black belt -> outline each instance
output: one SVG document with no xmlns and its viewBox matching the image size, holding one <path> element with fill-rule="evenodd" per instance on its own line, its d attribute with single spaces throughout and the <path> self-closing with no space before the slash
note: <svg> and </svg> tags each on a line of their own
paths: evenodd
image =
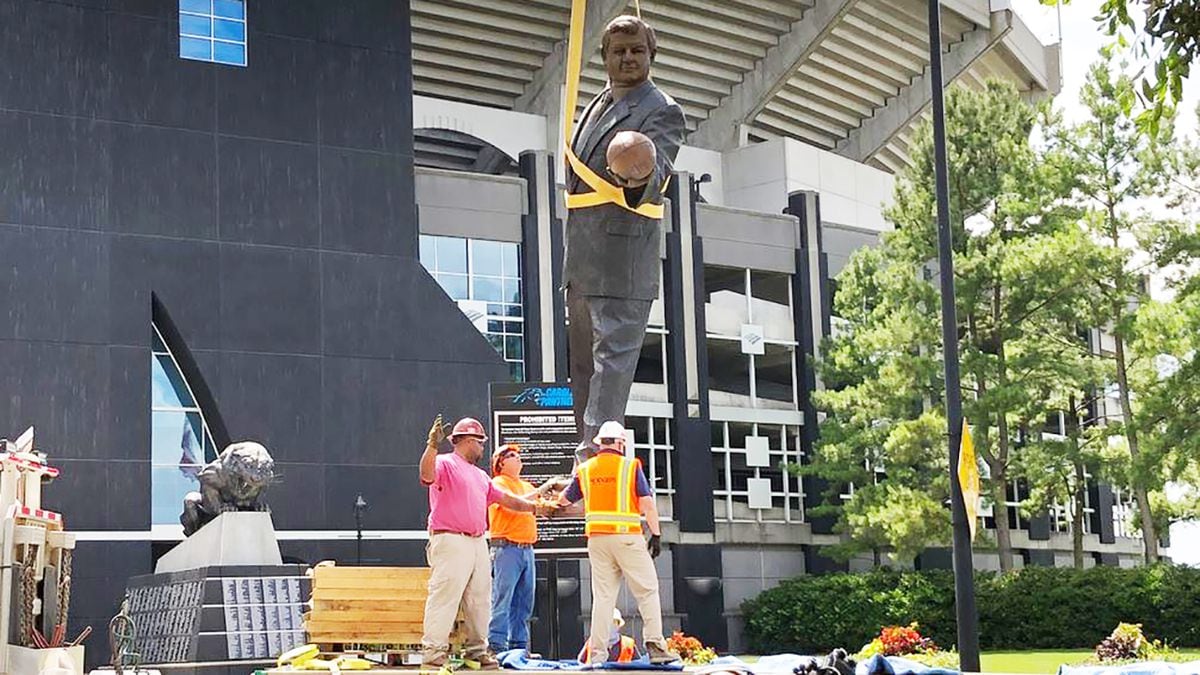
<svg viewBox="0 0 1200 675">
<path fill-rule="evenodd" d="M 516 542 L 502 538 L 492 538 L 490 541 L 491 545 L 497 547 L 509 547 L 528 548 L 532 548 L 534 544 Z"/>
</svg>

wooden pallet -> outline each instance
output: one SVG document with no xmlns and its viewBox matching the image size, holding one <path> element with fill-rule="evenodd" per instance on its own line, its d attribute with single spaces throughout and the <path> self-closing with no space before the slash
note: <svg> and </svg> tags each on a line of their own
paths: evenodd
<svg viewBox="0 0 1200 675">
<path fill-rule="evenodd" d="M 372 567 L 344 567 L 324 564 L 313 568 L 311 610 L 305 614 L 305 626 L 309 642 L 333 649 L 343 645 L 374 645 L 419 646 L 423 631 L 424 609 L 430 572 L 430 568 Z M 452 644 L 457 642 L 458 630 L 451 637 Z"/>
</svg>

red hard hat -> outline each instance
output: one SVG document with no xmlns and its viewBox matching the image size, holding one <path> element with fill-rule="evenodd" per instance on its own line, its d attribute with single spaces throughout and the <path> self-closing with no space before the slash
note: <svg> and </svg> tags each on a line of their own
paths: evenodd
<svg viewBox="0 0 1200 675">
<path fill-rule="evenodd" d="M 455 437 L 465 435 L 478 437 L 482 440 L 486 440 L 487 436 L 481 423 L 476 419 L 467 417 L 460 420 L 455 424 L 450 435 L 452 441 Z"/>
</svg>

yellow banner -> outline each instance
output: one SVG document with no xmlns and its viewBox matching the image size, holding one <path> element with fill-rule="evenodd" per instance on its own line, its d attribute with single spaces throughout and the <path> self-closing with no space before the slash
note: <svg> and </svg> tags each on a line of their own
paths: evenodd
<svg viewBox="0 0 1200 675">
<path fill-rule="evenodd" d="M 980 475 L 975 450 L 966 419 L 964 418 L 962 424 L 962 434 L 958 464 L 958 478 L 962 493 L 972 542 L 977 531 L 978 508 L 980 496 Z"/>
</svg>

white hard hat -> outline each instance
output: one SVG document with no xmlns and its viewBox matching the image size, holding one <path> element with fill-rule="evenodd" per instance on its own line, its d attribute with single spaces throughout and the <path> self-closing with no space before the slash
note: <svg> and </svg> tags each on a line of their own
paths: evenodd
<svg viewBox="0 0 1200 675">
<path fill-rule="evenodd" d="M 625 622 L 624 621 L 621 613 L 618 608 L 614 608 L 613 613 L 613 622 L 618 629 L 623 626 Z"/>
<path fill-rule="evenodd" d="M 603 445 L 602 439 L 619 439 L 623 442 L 626 438 L 626 431 L 622 424 L 614 420 L 611 420 L 603 423 L 592 442 L 598 445 Z"/>
</svg>

